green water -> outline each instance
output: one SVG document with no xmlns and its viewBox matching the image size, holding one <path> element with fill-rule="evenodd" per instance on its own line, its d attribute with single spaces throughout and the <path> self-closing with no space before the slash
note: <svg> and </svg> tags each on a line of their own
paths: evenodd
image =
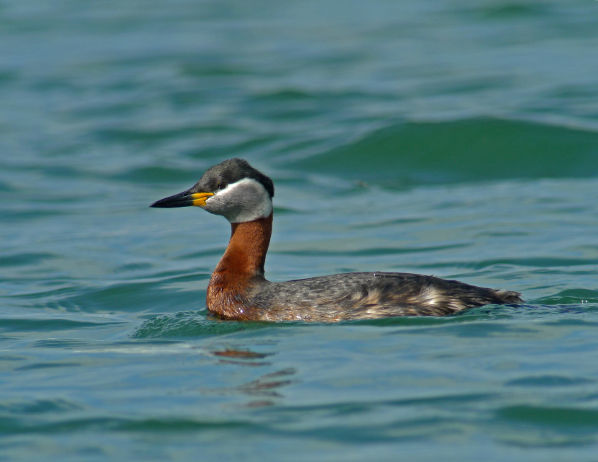
<svg viewBox="0 0 598 462">
<path fill-rule="evenodd" d="M 328 1 L 249 2 L 157 1 L 52 2 L 7 0 L 0 5 L 0 460 L 455 460 L 593 461 L 598 449 L 598 58 L 598 3 L 593 1 L 473 0 L 378 2 Z M 449 318 L 408 318 L 331 325 L 224 323 L 205 316 L 206 283 L 228 240 L 229 226 L 223 219 L 194 209 L 155 210 L 148 204 L 192 185 L 206 168 L 230 156 L 244 157 L 276 180 L 275 225 L 266 271 L 272 281 L 349 271 L 403 271 L 424 273 L 523 292 L 525 307 L 483 307 Z"/>
</svg>

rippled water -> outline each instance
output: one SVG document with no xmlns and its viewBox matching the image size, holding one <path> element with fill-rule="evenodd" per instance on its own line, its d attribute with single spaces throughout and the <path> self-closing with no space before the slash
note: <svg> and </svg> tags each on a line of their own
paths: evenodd
<svg viewBox="0 0 598 462">
<path fill-rule="evenodd" d="M 455 0 L 444 2 L 226 2 L 158 1 L 52 2 L 8 0 L 0 4 L 0 460 L 213 460 L 298 460 L 594 460 L 598 444 L 598 283 L 598 59 L 598 2 Z M 223 219 L 191 209 L 159 210 L 147 208 L 150 202 L 190 186 L 208 166 L 234 155 L 246 158 L 275 179 L 275 228 L 266 270 L 273 281 L 339 272 L 376 270 L 421 272 L 524 293 L 525 307 L 482 307 L 454 317 L 392 319 L 332 325 L 234 323 L 207 318 L 204 300 L 207 281 L 228 239 L 229 226 Z"/>
</svg>

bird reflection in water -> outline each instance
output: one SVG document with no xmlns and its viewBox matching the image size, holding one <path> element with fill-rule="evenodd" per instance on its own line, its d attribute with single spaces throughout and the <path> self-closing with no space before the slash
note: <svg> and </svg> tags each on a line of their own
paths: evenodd
<svg viewBox="0 0 598 462">
<path fill-rule="evenodd" d="M 254 380 L 229 389 L 223 390 L 227 394 L 230 392 L 240 392 L 254 398 L 262 398 L 252 400 L 245 404 L 246 407 L 264 407 L 271 406 L 276 404 L 275 399 L 284 397 L 280 389 L 295 382 L 292 377 L 296 374 L 295 368 L 286 368 L 276 371 L 267 373 Z M 272 365 L 270 361 L 263 360 L 273 353 L 259 353 L 245 349 L 226 348 L 221 350 L 214 350 L 211 352 L 215 357 L 221 358 L 219 362 L 223 364 L 230 364 L 255 367 L 262 367 Z"/>
</svg>

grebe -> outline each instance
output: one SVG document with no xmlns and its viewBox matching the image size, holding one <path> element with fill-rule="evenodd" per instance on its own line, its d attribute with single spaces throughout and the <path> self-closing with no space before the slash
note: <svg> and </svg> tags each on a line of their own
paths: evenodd
<svg viewBox="0 0 598 462">
<path fill-rule="evenodd" d="M 233 158 L 209 168 L 195 185 L 181 193 L 156 201 L 150 207 L 173 207 L 198 206 L 211 213 L 224 216 L 231 224 L 231 236 L 226 251 L 214 271 L 207 287 L 207 308 L 218 317 L 226 319 L 266 321 L 305 321 L 328 322 L 402 316 L 439 316 L 452 314 L 468 308 L 490 304 L 521 304 L 520 293 L 473 286 L 457 281 L 416 274 L 387 272 L 347 273 L 281 282 L 270 282 L 264 278 L 264 265 L 272 230 L 274 185 L 271 179 L 254 168 L 245 160 Z"/>
</svg>

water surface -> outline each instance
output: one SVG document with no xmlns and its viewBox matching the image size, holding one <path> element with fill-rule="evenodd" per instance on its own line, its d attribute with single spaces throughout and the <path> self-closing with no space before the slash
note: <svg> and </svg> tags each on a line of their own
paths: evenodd
<svg viewBox="0 0 598 462">
<path fill-rule="evenodd" d="M 598 286 L 595 279 L 598 262 L 598 59 L 598 2 L 517 1 L 379 2 L 165 2 L 128 0 L 96 3 L 8 1 L 0 5 L 0 234 L 0 454 L 8 460 L 240 460 L 398 460 L 594 460 L 598 444 Z M 194 209 L 154 210 L 148 204 L 192 185 L 207 167 L 233 155 L 246 158 L 276 180 L 275 227 L 266 270 L 272 281 L 349 271 L 403 271 L 423 273 L 522 292 L 527 304 L 516 307 L 482 307 L 454 317 L 392 319 L 332 325 L 277 324 L 222 322 L 207 317 L 204 299 L 208 278 L 228 240 L 229 226 L 223 219 Z"/>
</svg>

